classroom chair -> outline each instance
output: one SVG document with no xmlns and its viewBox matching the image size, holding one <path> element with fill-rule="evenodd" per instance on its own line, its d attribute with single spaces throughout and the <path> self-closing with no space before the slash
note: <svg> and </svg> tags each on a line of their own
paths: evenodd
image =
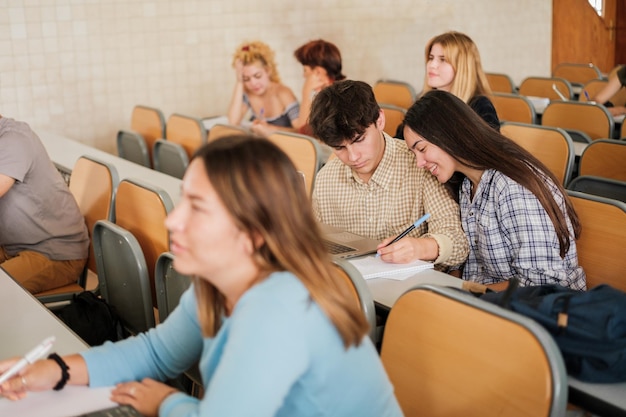
<svg viewBox="0 0 626 417">
<path fill-rule="evenodd" d="M 591 175 L 623 181 L 626 181 L 626 141 L 607 139 L 597 139 L 587 146 L 580 157 L 579 164 L 579 175 Z"/>
<path fill-rule="evenodd" d="M 413 87 L 408 83 L 403 81 L 387 79 L 380 79 L 374 84 L 373 89 L 376 101 L 379 103 L 384 103 L 394 105 L 402 108 L 407 109 L 415 102 L 417 96 Z"/>
<path fill-rule="evenodd" d="M 568 80 L 571 84 L 576 85 L 581 87 L 591 80 L 598 79 L 596 80 L 602 79 L 602 74 L 598 67 L 590 63 L 561 63 L 555 67 L 552 73 L 552 77 L 559 77 Z"/>
<path fill-rule="evenodd" d="M 119 130 L 116 138 L 118 156 L 122 158 L 151 169 L 152 166 L 148 147 L 143 137 L 137 132 L 126 130 Z"/>
<path fill-rule="evenodd" d="M 324 163 L 322 155 L 322 146 L 318 140 L 309 136 L 291 132 L 283 131 L 276 131 L 267 138 L 285 152 L 294 164 L 296 168 L 304 177 L 305 186 L 307 195 L 311 195 L 314 186 L 315 176 Z"/>
<path fill-rule="evenodd" d="M 502 93 L 509 94 L 516 93 L 516 88 L 514 83 L 512 79 L 509 75 L 501 73 L 492 73 L 489 72 L 485 73 L 489 86 L 494 93 Z"/>
<path fill-rule="evenodd" d="M 169 234 L 165 224 L 165 220 L 168 214 L 173 210 L 174 206 L 170 196 L 161 188 L 152 184 L 138 179 L 127 178 L 120 181 L 117 191 L 114 209 L 116 224 L 133 234 L 139 243 L 146 261 L 147 265 L 152 296 L 152 303 L 156 306 L 156 293 L 154 279 L 154 273 L 156 261 L 160 254 L 169 250 Z"/>
<path fill-rule="evenodd" d="M 567 399 L 567 377 L 562 357 L 554 340 L 540 324 L 528 318 L 490 303 L 457 289 L 423 284 L 404 293 L 393 306 L 387 319 L 382 345 L 381 359 L 395 390 L 396 395 L 405 416 L 447 417 L 452 416 L 479 417 L 504 416 L 511 417 L 564 416 Z"/>
<path fill-rule="evenodd" d="M 624 274 L 626 267 L 626 258 L 623 253 L 626 243 L 626 203 L 616 200 L 581 192 L 568 190 L 568 195 L 573 204 L 582 227 L 582 231 L 576 243 L 579 263 L 583 268 L 586 274 L 587 288 L 592 288 L 600 284 L 607 284 L 626 292 L 626 278 Z"/>
<path fill-rule="evenodd" d="M 157 294 L 157 304 L 159 321 L 163 322 L 176 307 L 179 303 L 180 298 L 184 292 L 188 289 L 192 282 L 192 277 L 178 273 L 173 267 L 174 255 L 170 252 L 163 252 L 157 259 L 155 267 L 155 283 Z"/>
<path fill-rule="evenodd" d="M 506 122 L 501 125 L 501 133 L 515 142 L 540 160 L 555 175 L 562 185 L 568 184 L 571 178 L 573 171 L 575 158 L 573 142 L 568 133 L 561 128 L 550 127 L 528 124 Z"/>
<path fill-rule="evenodd" d="M 155 322 L 150 289 L 150 281 L 148 269 L 143 253 L 138 241 L 131 232 L 107 220 L 99 220 L 94 227 L 94 248 L 100 285 L 99 289 L 102 296 L 116 311 L 127 334 L 134 335 L 147 330 L 155 326 Z"/>
<path fill-rule="evenodd" d="M 567 185 L 567 189 L 580 192 L 594 195 L 606 198 L 618 200 L 626 203 L 626 181 L 622 181 L 591 175 L 583 175 L 575 178 Z"/>
<path fill-rule="evenodd" d="M 406 113 L 406 109 L 401 107 L 390 104 L 384 103 L 379 103 L 380 108 L 382 109 L 385 116 L 385 124 L 384 131 L 392 137 L 396 137 L 396 133 L 399 126 L 403 123 Z"/>
<path fill-rule="evenodd" d="M 608 80 L 592 80 L 583 86 L 583 92 L 584 90 L 591 99 L 608 84 Z M 626 88 L 621 88 L 608 100 L 615 106 L 626 106 Z M 584 93 L 579 95 L 579 101 L 589 101 Z"/>
<path fill-rule="evenodd" d="M 201 146 L 207 142 L 207 132 L 202 122 L 199 118 L 175 113 L 168 118 L 166 125 L 166 130 L 165 139 L 174 143 L 180 144 L 185 150 L 190 160 L 196 150 Z"/>
<path fill-rule="evenodd" d="M 489 98 L 493 104 L 499 119 L 502 122 L 517 122 L 529 124 L 537 124 L 537 113 L 533 104 L 527 97 L 521 95 L 509 93 L 499 93 L 495 92 Z"/>
<path fill-rule="evenodd" d="M 84 217 L 90 239 L 88 259 L 84 272 L 80 277 L 77 282 L 69 285 L 35 294 L 42 303 L 52 303 L 71 300 L 74 294 L 80 293 L 86 289 L 88 276 L 97 276 L 97 271 L 93 245 L 93 227 L 98 220 L 114 220 L 114 213 L 113 208 L 116 189 L 119 182 L 117 170 L 112 164 L 83 154 L 76 162 L 72 170 L 69 185 L 70 191 L 76 200 L 81 213 Z"/>
<path fill-rule="evenodd" d="M 249 129 L 239 126 L 221 123 L 215 123 L 208 132 L 208 141 L 210 142 L 223 137 L 235 135 L 249 135 L 253 133 Z"/>
<path fill-rule="evenodd" d="M 335 260 L 334 262 L 340 276 L 348 283 L 352 295 L 369 323 L 370 328 L 369 337 L 376 346 L 380 341 L 380 337 L 381 329 L 377 328 L 376 313 L 372 296 L 366 283 L 360 272 L 348 261 L 344 260 Z"/>
<path fill-rule="evenodd" d="M 572 101 L 552 101 L 546 108 L 542 116 L 542 125 L 558 127 L 565 129 L 576 129 L 584 132 L 593 140 L 601 138 L 612 138 L 614 133 L 614 121 L 611 115 L 603 105 L 588 102 Z"/>
<path fill-rule="evenodd" d="M 189 158 L 184 148 L 179 144 L 163 139 L 157 139 L 154 144 L 153 157 L 153 161 L 154 169 L 160 172 L 182 179 L 186 169 L 189 164 Z"/>
<path fill-rule="evenodd" d="M 131 116 L 131 130 L 140 134 L 144 139 L 150 157 L 150 161 L 152 161 L 152 151 L 154 143 L 157 139 L 165 137 L 165 119 L 161 110 L 156 108 L 140 105 L 136 105 L 133 109 Z"/>
<path fill-rule="evenodd" d="M 574 96 L 572 87 L 570 82 L 562 78 L 556 77 L 526 77 L 519 86 L 519 95 L 547 98 L 553 100 L 571 100 Z"/>
</svg>

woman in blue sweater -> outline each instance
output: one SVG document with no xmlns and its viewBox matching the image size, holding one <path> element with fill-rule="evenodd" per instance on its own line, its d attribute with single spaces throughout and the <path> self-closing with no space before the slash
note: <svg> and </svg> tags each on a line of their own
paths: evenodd
<svg viewBox="0 0 626 417">
<path fill-rule="evenodd" d="M 1 394 L 14 399 L 22 397 L 29 391 L 51 389 L 61 383 L 95 386 L 114 386 L 111 398 L 118 403 L 129 404 L 146 416 L 402 416 L 392 388 L 373 345 L 367 336 L 367 323 L 343 280 L 338 276 L 320 237 L 301 178 L 286 155 L 270 142 L 259 138 L 240 136 L 211 142 L 200 149 L 192 160 L 183 180 L 181 202 L 167 219 L 175 268 L 181 273 L 194 276 L 194 283 L 182 297 L 179 305 L 166 321 L 145 334 L 62 358 L 70 371 L 62 373 L 62 364 L 50 359 L 37 362 L 1 386 Z M 189 396 L 161 382 L 180 374 L 198 361 L 205 391 L 202 399 Z M 11 365 L 12 361 L 0 362 L 0 372 Z"/>
</svg>

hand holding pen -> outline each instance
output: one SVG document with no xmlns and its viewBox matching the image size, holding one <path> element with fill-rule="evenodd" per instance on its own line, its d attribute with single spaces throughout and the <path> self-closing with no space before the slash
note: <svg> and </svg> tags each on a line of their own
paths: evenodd
<svg viewBox="0 0 626 417">
<path fill-rule="evenodd" d="M 27 353 L 0 376 L 0 385 L 7 381 L 14 376 L 18 374 L 28 365 L 31 364 L 40 359 L 50 350 L 55 340 L 54 336 L 47 338 L 33 349 Z"/>
<path fill-rule="evenodd" d="M 430 214 L 427 213 L 421 217 L 401 233 L 389 242 L 383 246 L 380 246 L 379 249 L 389 246 L 397 242 L 406 236 L 411 232 L 417 228 L 423 223 L 430 218 Z M 377 253 L 376 258 L 382 255 Z"/>
</svg>

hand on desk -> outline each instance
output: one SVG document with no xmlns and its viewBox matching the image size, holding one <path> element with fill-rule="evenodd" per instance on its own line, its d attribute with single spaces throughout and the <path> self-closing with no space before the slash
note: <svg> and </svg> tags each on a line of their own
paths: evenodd
<svg viewBox="0 0 626 417">
<path fill-rule="evenodd" d="M 166 397 L 178 391 L 167 385 L 149 378 L 145 378 L 140 383 L 135 381 L 118 384 L 111 394 L 111 400 L 120 404 L 130 405 L 146 417 L 158 416 L 159 407 Z"/>
<path fill-rule="evenodd" d="M 433 238 L 425 237 L 417 238 L 409 237 L 405 237 L 392 244 L 388 245 L 395 237 L 391 237 L 382 241 L 377 248 L 377 252 L 383 261 L 391 263 L 407 263 L 416 260 L 432 261 L 438 257 L 439 250 L 437 242 Z"/>
</svg>

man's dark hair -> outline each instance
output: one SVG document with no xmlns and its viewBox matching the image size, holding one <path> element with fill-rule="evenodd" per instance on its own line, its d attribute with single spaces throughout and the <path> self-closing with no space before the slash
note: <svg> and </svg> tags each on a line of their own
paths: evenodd
<svg viewBox="0 0 626 417">
<path fill-rule="evenodd" d="M 315 137 L 331 147 L 339 146 L 346 141 L 364 133 L 367 128 L 378 120 L 380 113 L 380 108 L 376 100 L 371 86 L 362 81 L 344 80 L 335 83 L 325 88 L 317 95 L 313 101 L 309 119 L 309 124 Z"/>
</svg>

